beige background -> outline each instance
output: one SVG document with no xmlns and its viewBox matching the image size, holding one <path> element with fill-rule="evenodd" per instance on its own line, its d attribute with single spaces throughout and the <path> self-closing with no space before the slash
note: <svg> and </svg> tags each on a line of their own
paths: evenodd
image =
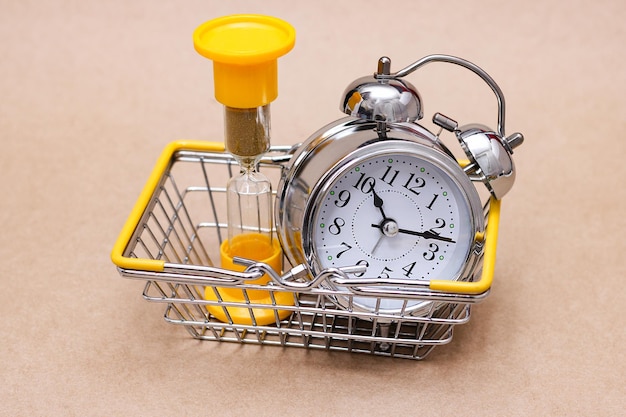
<svg viewBox="0 0 626 417">
<path fill-rule="evenodd" d="M 0 1 L 0 282 L 3 292 L 0 310 L 0 415 L 303 415 L 604 415 L 623 415 L 626 404 L 626 296 L 625 291 L 626 171 L 625 30 L 626 4 L 620 0 L 576 1 L 306 1 L 46 1 Z M 221 15 L 245 12 L 271 14 L 291 22 L 297 30 L 296 48 L 279 62 L 280 97 L 272 106 L 274 144 L 292 144 L 340 116 L 337 103 L 345 86 L 355 78 L 372 73 L 381 54 L 392 57 L 394 71 L 429 53 L 455 54 L 479 64 L 497 80 L 507 97 L 507 132 L 522 131 L 528 140 L 515 154 L 519 180 L 504 202 L 496 277 L 490 297 L 474 309 L 471 323 L 457 328 L 452 344 L 437 348 L 422 362 L 298 349 L 246 346 L 193 340 L 182 328 L 165 324 L 162 307 L 141 300 L 142 283 L 120 278 L 108 254 L 158 155 L 169 141 L 180 138 L 222 140 L 222 108 L 213 98 L 211 64 L 192 50 L 191 33 L 201 22 Z M 410 78 L 424 96 L 426 128 L 437 110 L 464 122 L 495 123 L 495 101 L 490 91 L 471 73 L 432 64 Z"/>
</svg>

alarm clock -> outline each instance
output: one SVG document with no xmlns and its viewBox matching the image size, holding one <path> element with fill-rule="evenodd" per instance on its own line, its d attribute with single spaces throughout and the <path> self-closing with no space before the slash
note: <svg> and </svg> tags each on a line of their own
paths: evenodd
<svg viewBox="0 0 626 417">
<path fill-rule="evenodd" d="M 285 254 L 292 265 L 303 265 L 310 280 L 330 269 L 351 271 L 345 277 L 373 282 L 381 288 L 393 288 L 401 284 L 434 279 L 472 281 L 481 268 L 485 231 L 484 205 L 477 187 L 484 185 L 493 198 L 501 199 L 513 185 L 515 173 L 512 157 L 513 149 L 522 143 L 524 137 L 519 133 L 504 137 L 504 98 L 498 86 L 488 74 L 471 62 L 448 55 L 429 55 L 395 74 L 391 74 L 389 57 L 380 58 L 375 74 L 357 79 L 346 88 L 339 108 L 349 116 L 331 123 L 316 132 L 298 147 L 283 171 L 278 185 L 275 212 L 276 230 Z M 417 122 L 423 117 L 422 99 L 416 88 L 403 77 L 430 62 L 443 62 L 459 65 L 476 73 L 491 87 L 498 100 L 498 128 L 494 130 L 478 123 L 459 128 L 455 120 L 436 112 L 432 121 L 442 129 L 436 135 Z M 433 306 L 431 301 L 376 297 L 334 295 L 334 300 L 343 308 L 369 312 L 419 315 Z M 467 158 L 466 162 L 459 162 L 452 151 L 440 138 L 443 129 L 453 133 Z M 340 294 L 345 288 L 328 279 L 321 284 Z"/>
</svg>

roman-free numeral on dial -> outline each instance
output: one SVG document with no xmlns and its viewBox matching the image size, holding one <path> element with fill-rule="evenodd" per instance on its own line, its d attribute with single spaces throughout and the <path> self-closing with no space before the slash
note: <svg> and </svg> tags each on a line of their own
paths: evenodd
<svg viewBox="0 0 626 417">
<path fill-rule="evenodd" d="M 400 171 L 398 170 L 393 170 L 392 172 L 392 166 L 387 166 L 387 168 L 385 172 L 380 179 L 385 182 L 391 186 L 392 186 Z"/>
<path fill-rule="evenodd" d="M 404 187 L 405 188 L 416 195 L 420 195 L 421 191 L 419 191 L 420 189 L 425 187 L 426 183 L 426 181 L 421 177 L 417 177 L 415 173 L 411 173 L 407 181 L 405 182 Z"/>
</svg>

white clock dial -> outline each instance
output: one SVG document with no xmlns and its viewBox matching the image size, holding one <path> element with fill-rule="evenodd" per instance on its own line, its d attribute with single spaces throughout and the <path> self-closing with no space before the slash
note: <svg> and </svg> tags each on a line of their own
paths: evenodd
<svg viewBox="0 0 626 417">
<path fill-rule="evenodd" d="M 326 187 L 312 218 L 312 247 L 320 268 L 362 265 L 366 267 L 366 272 L 356 275 L 364 278 L 425 280 L 434 279 L 458 279 L 466 263 L 474 241 L 474 228 L 471 211 L 466 194 L 450 173 L 424 158 L 410 153 L 385 153 L 366 157 L 346 167 L 332 180 L 330 186 Z M 399 309 L 403 301 L 387 299 L 379 307 L 383 309 Z M 364 308 L 373 308 L 374 299 L 356 300 L 365 303 Z"/>
</svg>

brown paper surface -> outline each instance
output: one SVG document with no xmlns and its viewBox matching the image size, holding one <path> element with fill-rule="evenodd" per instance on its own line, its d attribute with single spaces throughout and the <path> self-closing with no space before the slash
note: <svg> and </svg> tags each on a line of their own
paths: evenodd
<svg viewBox="0 0 626 417">
<path fill-rule="evenodd" d="M 435 415 L 622 415 L 626 406 L 626 338 L 625 245 L 626 219 L 626 141 L 621 137 L 626 129 L 625 2 L 615 0 L 495 2 L 491 1 L 395 2 L 182 1 L 4 1 L 0 7 L 0 237 L 0 282 L 5 291 L 0 304 L 0 415 L 202 415 L 206 416 Z M 355 78 L 373 73 L 378 57 L 388 55 L 395 71 L 430 53 L 454 54 L 481 65 L 498 83 L 506 96 L 506 133 L 523 132 L 527 141 L 514 152 L 518 181 L 503 202 L 495 281 L 489 298 L 473 308 L 470 323 L 457 327 L 451 344 L 437 347 L 425 361 L 380 358 L 369 355 L 196 341 L 181 327 L 163 322 L 164 305 L 146 303 L 141 296 L 144 283 L 120 278 L 108 254 L 160 151 L 173 139 L 223 140 L 223 107 L 213 97 L 212 64 L 194 52 L 191 35 L 196 26 L 211 18 L 234 13 L 262 13 L 284 18 L 297 29 L 295 50 L 279 60 L 279 97 L 271 106 L 273 144 L 295 144 L 342 115 L 337 107 L 343 90 Z M 433 63 L 409 78 L 423 96 L 426 128 L 437 110 L 463 123 L 496 124 L 496 103 L 493 94 L 476 76 L 459 68 Z"/>
</svg>

